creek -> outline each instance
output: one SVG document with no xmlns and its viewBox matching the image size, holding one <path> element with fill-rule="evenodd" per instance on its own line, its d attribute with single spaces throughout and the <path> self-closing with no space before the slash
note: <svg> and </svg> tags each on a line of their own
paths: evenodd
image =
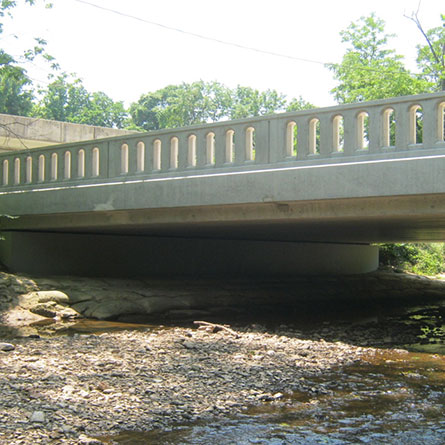
<svg viewBox="0 0 445 445">
<path fill-rule="evenodd" d="M 268 402 L 247 408 L 243 414 L 208 422 L 173 425 L 168 429 L 145 432 L 126 432 L 110 437 L 101 437 L 103 441 L 110 444 L 232 444 L 366 444 L 445 444 L 445 301 L 420 303 L 412 300 L 387 304 L 370 301 L 356 305 L 346 302 L 291 314 L 272 315 L 256 314 L 254 319 L 237 320 L 240 326 L 249 324 L 265 331 L 290 330 L 303 338 L 339 341 L 357 345 L 379 347 L 379 353 L 350 366 L 331 370 L 322 375 L 306 378 L 306 386 L 310 390 L 286 395 L 284 399 Z"/>
<path fill-rule="evenodd" d="M 174 408 L 155 430 L 148 420 L 142 431 L 118 429 L 121 433 L 97 437 L 102 443 L 123 445 L 232 444 L 445 444 L 445 300 L 439 291 L 435 295 L 397 298 L 324 298 L 293 301 L 287 305 L 273 304 L 252 305 L 250 299 L 247 308 L 224 306 L 224 312 L 204 315 L 207 321 L 231 326 L 236 331 L 263 339 L 273 334 L 275 340 L 297 339 L 318 341 L 333 354 L 335 344 L 377 349 L 377 353 L 362 356 L 351 365 L 339 367 L 328 367 L 321 373 L 309 373 L 290 386 L 301 389 L 264 400 L 254 401 L 239 413 L 228 410 L 187 423 L 174 421 Z M 175 311 L 163 318 L 120 317 L 118 321 L 81 320 L 59 323 L 47 319 L 33 325 L 39 334 L 17 337 L 17 359 L 25 361 L 16 369 L 17 360 L 10 360 L 8 375 L 11 406 L 25 407 L 32 403 L 36 410 L 44 410 L 50 422 L 59 425 L 51 414 L 51 405 L 39 405 L 36 390 L 46 394 L 55 390 L 61 414 L 69 417 L 63 422 L 74 425 L 62 438 L 76 435 L 74 419 L 87 419 L 91 423 L 96 422 L 84 412 L 94 400 L 109 397 L 117 380 L 122 381 L 115 391 L 131 388 L 149 413 L 152 408 L 147 401 L 163 402 L 163 389 L 172 403 L 177 395 L 153 379 L 155 390 L 142 394 L 149 380 L 140 379 L 137 386 L 132 378 L 127 381 L 126 365 L 146 373 L 147 357 L 166 368 L 156 366 L 152 372 L 178 378 L 190 378 L 205 382 L 205 372 L 214 362 L 202 367 L 198 358 L 210 357 L 207 347 L 219 347 L 219 354 L 244 363 L 245 369 L 256 367 L 261 375 L 263 361 L 252 366 L 250 358 L 237 357 L 232 349 L 237 347 L 237 340 L 221 337 L 195 337 L 193 320 L 202 319 L 202 312 Z M 79 377 L 70 368 L 75 363 L 52 353 L 52 348 L 63 350 L 69 346 L 79 365 L 86 360 L 100 370 L 88 374 L 79 366 Z M 54 368 L 42 377 L 38 367 L 43 358 Z M 169 355 L 178 357 L 178 368 L 184 368 L 184 356 L 189 370 L 183 374 L 171 364 Z M 26 421 L 23 437 L 40 430 Z M 158 352 L 157 339 L 165 330 L 172 333 L 159 343 L 165 350 Z M 278 355 L 266 362 L 273 365 L 263 372 L 273 372 Z M 4 337 L 13 339 L 17 331 L 4 332 Z M 13 402 L 21 393 L 23 397 L 23 405 Z M 130 332 L 129 336 L 115 336 L 116 331 Z M 204 382 L 200 395 L 209 396 Z M 33 387 L 40 377 L 45 387 Z M 110 388 L 97 389 L 104 381 Z M 92 353 L 99 344 L 98 359 Z M 213 371 L 213 380 L 223 377 L 215 375 L 219 368 Z M 118 373 L 117 362 L 124 368 Z M 96 431 L 110 431 L 99 426 Z M 11 423 L 11 436 L 16 425 Z M 176 341 L 176 335 L 185 337 Z M 217 366 L 226 366 L 223 360 Z"/>
<path fill-rule="evenodd" d="M 174 427 L 169 431 L 142 433 L 127 432 L 108 439 L 108 443 L 129 444 L 207 444 L 211 443 L 228 444 L 355 444 L 440 444 L 445 443 L 445 427 L 444 412 L 445 396 L 443 390 L 445 382 L 445 362 L 444 357 L 418 353 L 402 354 L 384 351 L 376 360 L 329 373 L 310 382 L 318 391 L 312 394 L 295 393 L 285 407 L 277 407 L 272 404 L 251 408 L 243 415 L 207 424 L 182 425 Z"/>
</svg>

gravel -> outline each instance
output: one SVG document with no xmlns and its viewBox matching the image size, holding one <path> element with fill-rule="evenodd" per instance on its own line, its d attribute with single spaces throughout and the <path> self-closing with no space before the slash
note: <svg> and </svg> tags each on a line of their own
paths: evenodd
<svg viewBox="0 0 445 445">
<path fill-rule="evenodd" d="M 307 384 L 305 379 L 335 367 L 350 364 L 374 353 L 374 349 L 352 346 L 339 342 L 314 341 L 301 339 L 292 331 L 274 334 L 246 328 L 236 330 L 237 337 L 224 330 L 215 333 L 208 330 L 192 328 L 161 328 L 142 331 L 123 331 L 91 335 L 62 336 L 49 338 L 19 338 L 13 341 L 14 349 L 0 352 L 0 378 L 1 384 L 0 415 L 0 443 L 16 444 L 57 443 L 71 444 L 84 443 L 101 443 L 100 437 L 124 431 L 146 431 L 170 426 L 179 422 L 190 422 L 235 414 L 253 405 L 269 403 L 286 404 L 286 396 L 296 390 L 311 392 L 323 389 Z"/>
</svg>

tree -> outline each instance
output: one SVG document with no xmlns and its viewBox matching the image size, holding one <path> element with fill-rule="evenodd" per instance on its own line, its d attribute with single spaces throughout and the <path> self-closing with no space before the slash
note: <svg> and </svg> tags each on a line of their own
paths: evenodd
<svg viewBox="0 0 445 445">
<path fill-rule="evenodd" d="M 306 101 L 300 96 L 299 98 L 295 98 L 291 100 L 289 104 L 287 105 L 286 110 L 287 112 L 305 110 L 312 109 L 316 107 L 310 103 Z"/>
<path fill-rule="evenodd" d="M 16 58 L 7 53 L 5 50 L 0 48 L 0 113 L 4 113 L 18 115 L 29 115 L 33 105 L 33 93 L 32 82 L 23 67 L 23 61 L 31 61 L 40 56 L 49 62 L 53 68 L 57 67 L 53 58 L 45 52 L 46 41 L 37 37 L 35 46 L 33 48 L 26 50 L 20 58 Z M 3 20 L 5 16 L 12 17 L 12 12 L 18 2 L 14 0 L 0 0 L 0 39 L 3 32 Z M 30 5 L 34 5 L 37 0 L 24 0 Z M 51 3 L 46 3 L 48 7 Z"/>
<path fill-rule="evenodd" d="M 122 102 L 115 102 L 103 92 L 96 92 L 92 93 L 88 92 L 80 80 L 76 79 L 70 81 L 67 74 L 61 75 L 44 90 L 40 92 L 42 97 L 39 103 L 35 106 L 33 114 L 38 117 L 74 123 L 93 125 L 108 127 L 122 128 L 126 125 L 127 115 Z"/>
<path fill-rule="evenodd" d="M 201 80 L 193 83 L 183 83 L 179 85 L 170 85 L 159 90 L 142 95 L 139 100 L 131 105 L 129 112 L 135 125 L 146 130 L 156 130 L 162 128 L 171 128 L 216 121 L 220 120 L 226 116 L 226 110 L 230 107 L 231 99 L 229 89 L 217 82 L 205 82 Z"/>
<path fill-rule="evenodd" d="M 435 84 L 438 90 L 445 90 L 445 15 L 441 14 L 442 26 L 425 31 L 424 30 L 418 17 L 418 11 L 407 18 L 409 18 L 414 22 L 426 41 L 427 45 L 417 45 L 418 54 L 417 61 L 418 65 L 427 80 Z"/>
<path fill-rule="evenodd" d="M 218 82 L 205 82 L 201 80 L 193 83 L 183 83 L 179 85 L 171 85 L 159 90 L 142 95 L 139 100 L 131 105 L 129 112 L 136 127 L 148 130 L 155 130 L 163 128 L 171 128 L 218 121 L 226 119 L 236 119 L 269 114 L 286 110 L 286 100 L 285 96 L 273 90 L 260 91 L 247 87 L 239 86 L 234 89 L 230 89 Z"/>
<path fill-rule="evenodd" d="M 14 64 L 10 56 L 0 49 L 0 113 L 19 115 L 29 115 L 33 105 L 32 103 L 33 95 L 28 86 L 32 83 L 26 75 L 25 71 L 20 67 Z"/>
<path fill-rule="evenodd" d="M 372 14 L 368 17 L 361 17 L 358 23 L 353 23 L 345 30 L 340 33 L 343 43 L 350 44 L 341 63 L 327 65 L 333 72 L 338 85 L 331 91 L 339 103 L 345 103 L 356 102 L 429 92 L 433 90 L 433 83 L 412 74 L 404 67 L 402 56 L 396 54 L 394 50 L 387 48 L 388 40 L 393 36 L 385 33 L 385 22 Z"/>
<path fill-rule="evenodd" d="M 237 86 L 232 93 L 232 101 L 228 115 L 229 115 L 230 119 L 235 119 L 266 115 L 285 110 L 286 100 L 285 96 L 273 90 L 260 91 L 249 87 Z"/>
</svg>

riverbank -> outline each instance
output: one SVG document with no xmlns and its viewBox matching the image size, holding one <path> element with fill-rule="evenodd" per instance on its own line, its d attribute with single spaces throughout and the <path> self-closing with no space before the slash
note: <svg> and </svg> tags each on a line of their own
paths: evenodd
<svg viewBox="0 0 445 445">
<path fill-rule="evenodd" d="M 362 308 L 370 303 L 374 306 L 379 304 L 384 309 L 389 306 L 402 304 L 411 299 L 419 302 L 434 301 L 445 297 L 445 281 L 437 279 L 386 270 L 382 270 L 371 274 L 344 276 L 297 276 L 287 280 L 250 281 L 194 280 L 179 279 L 175 280 L 122 280 L 107 278 L 63 277 L 35 277 L 15 275 L 0 271 L 0 321 L 4 331 L 0 327 L 0 335 L 23 336 L 41 333 L 42 329 L 33 329 L 32 322 L 48 322 L 48 335 L 66 330 L 69 322 L 81 318 L 137 323 L 142 322 L 164 323 L 190 321 L 199 319 L 214 320 L 226 319 L 230 322 L 262 319 L 266 315 L 295 319 L 318 308 L 335 312 L 339 307 Z M 50 319 L 57 323 L 49 323 Z"/>
<path fill-rule="evenodd" d="M 16 444 L 47 443 L 85 444 L 112 443 L 103 438 L 124 431 L 165 430 L 177 424 L 225 418 L 240 413 L 253 406 L 285 407 L 293 402 L 290 394 L 305 394 L 308 406 L 330 390 L 330 386 L 316 379 L 336 369 L 373 360 L 379 353 L 378 347 L 394 348 L 415 341 L 422 332 L 420 322 L 423 316 L 413 310 L 414 320 L 408 325 L 382 321 L 378 315 L 399 306 L 401 299 L 415 299 L 419 304 L 443 299 L 445 282 L 396 273 L 382 272 L 364 277 L 326 277 L 322 280 L 300 278 L 287 283 L 242 283 L 138 282 L 65 278 L 32 278 L 1 273 L 0 287 L 3 323 L 9 323 L 0 340 L 3 345 L 0 352 L 0 380 L 2 384 L 0 403 L 0 443 Z M 164 312 L 145 313 L 155 325 L 128 326 L 76 320 L 76 295 L 85 294 L 83 302 L 94 302 L 92 296 L 97 292 L 103 302 L 108 291 L 112 301 L 120 295 L 124 301 L 141 298 L 140 290 L 154 298 L 168 298 L 175 303 Z M 232 322 L 229 329 L 201 326 L 190 322 L 198 317 L 207 321 Z M 121 321 L 141 319 L 130 311 L 114 317 Z M 266 312 L 281 305 L 285 308 L 279 315 Z M 360 309 L 360 317 L 344 308 Z M 372 300 L 372 311 L 365 310 L 368 299 Z M 159 327 L 160 318 L 169 323 Z M 403 358 L 405 351 L 393 352 Z M 330 321 L 324 320 L 322 314 L 328 314 Z M 426 334 L 424 340 L 429 344 L 431 339 Z"/>
</svg>

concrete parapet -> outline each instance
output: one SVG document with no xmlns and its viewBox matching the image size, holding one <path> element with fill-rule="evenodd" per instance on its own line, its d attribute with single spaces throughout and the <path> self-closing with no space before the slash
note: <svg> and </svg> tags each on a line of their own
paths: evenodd
<svg viewBox="0 0 445 445">
<path fill-rule="evenodd" d="M 5 152 L 30 148 L 34 148 L 57 144 L 89 140 L 129 134 L 133 134 L 135 132 L 124 130 L 56 121 L 37 118 L 0 114 L 0 152 Z"/>
</svg>

